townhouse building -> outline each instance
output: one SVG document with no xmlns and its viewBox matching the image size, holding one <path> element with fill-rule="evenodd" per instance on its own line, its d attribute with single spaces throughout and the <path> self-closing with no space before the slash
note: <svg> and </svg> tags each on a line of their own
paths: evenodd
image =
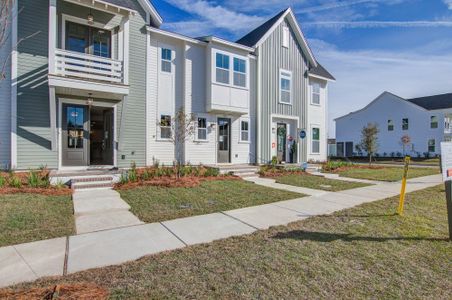
<svg viewBox="0 0 452 300">
<path fill-rule="evenodd" d="M 325 161 L 327 150 L 327 122 L 328 84 L 335 78 L 317 62 L 290 8 L 281 12 L 236 42 L 229 41 L 213 36 L 193 38 L 161 29 L 163 20 L 149 0 L 19 0 L 15 2 L 13 24 L 9 27 L 10 39 L 0 53 L 0 59 L 9 61 L 7 79 L 0 82 L 0 163 L 3 168 L 26 169 L 42 166 L 59 170 L 73 170 L 127 168 L 134 162 L 138 166 L 151 165 L 155 162 L 169 164 L 177 159 L 185 163 L 214 165 L 229 164 L 267 163 L 275 156 L 281 161 L 299 163 L 310 160 Z M 191 116 L 194 130 L 181 142 L 175 142 L 174 133 L 179 111 Z M 300 131 L 306 132 L 306 137 L 300 138 Z"/>
</svg>

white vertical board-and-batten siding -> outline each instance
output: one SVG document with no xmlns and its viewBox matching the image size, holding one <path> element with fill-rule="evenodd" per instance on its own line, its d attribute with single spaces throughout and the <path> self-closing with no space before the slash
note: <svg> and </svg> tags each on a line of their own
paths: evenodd
<svg viewBox="0 0 452 300">
<path fill-rule="evenodd" d="M 328 134 L 327 117 L 328 95 L 328 85 L 327 81 L 322 80 L 318 79 L 310 78 L 309 92 L 308 99 L 308 128 L 306 128 L 307 132 L 307 152 L 308 150 L 307 157 L 308 161 L 322 162 L 327 160 L 327 144 Z M 312 128 L 319 128 L 320 132 L 320 153 L 312 153 Z M 313 83 L 320 83 L 320 104 L 318 105 L 312 104 Z"/>
<path fill-rule="evenodd" d="M 407 154 L 416 155 L 418 151 L 421 154 L 428 151 L 428 139 L 435 139 L 436 143 L 436 149 L 435 153 L 440 154 L 440 147 L 439 143 L 443 140 L 444 132 L 444 114 L 426 110 L 416 105 L 389 93 L 384 93 L 365 108 L 359 111 L 343 117 L 336 120 L 336 142 L 353 142 L 354 147 L 361 141 L 361 130 L 369 123 L 376 123 L 379 128 L 377 153 L 381 155 L 386 152 L 387 156 L 394 152 L 403 152 L 401 137 L 404 135 L 409 135 L 414 146 L 414 150 L 408 149 Z M 430 116 L 438 116 L 438 129 L 430 129 Z M 409 118 L 409 130 L 402 130 L 402 118 Z M 388 131 L 387 124 L 388 120 L 393 120 L 394 124 L 394 131 Z M 352 152 L 357 152 L 354 148 Z"/>
<path fill-rule="evenodd" d="M 4 46 L 0 48 L 0 68 L 3 67 L 3 62 L 7 61 L 4 69 L 6 77 L 2 80 L 0 79 L 0 150 L 0 169 L 5 169 L 10 166 L 11 152 L 11 53 L 12 49 L 11 32 L 11 26 L 9 26 L 6 35 L 10 38 L 5 42 Z"/>
</svg>

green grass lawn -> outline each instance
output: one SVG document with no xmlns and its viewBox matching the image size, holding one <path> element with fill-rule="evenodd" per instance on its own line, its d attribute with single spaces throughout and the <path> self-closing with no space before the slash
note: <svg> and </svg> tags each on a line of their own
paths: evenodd
<svg viewBox="0 0 452 300">
<path fill-rule="evenodd" d="M 289 185 L 327 191 L 339 191 L 362 187 L 369 186 L 369 184 L 342 181 L 340 180 L 328 179 L 321 176 L 304 175 L 292 174 L 293 175 L 288 175 L 277 177 L 275 179 L 277 183 L 285 184 Z"/>
<path fill-rule="evenodd" d="M 10 195 L 0 195 L 0 247 L 3 246 L 28 242 L 70 235 L 75 233 L 75 228 L 73 214 L 73 204 L 70 196 L 46 196 L 35 194 L 12 194 Z"/>
<path fill-rule="evenodd" d="M 398 181 L 402 179 L 403 173 L 403 167 L 386 167 L 377 169 L 361 168 L 350 168 L 339 172 L 338 174 L 343 177 L 374 180 L 381 181 Z M 415 168 L 413 167 L 409 169 L 408 178 L 413 178 L 431 175 L 439 174 L 439 168 Z"/>
<path fill-rule="evenodd" d="M 95 283 L 109 289 L 113 299 L 210 298 L 248 299 L 365 299 L 452 299 L 452 269 L 450 265 L 452 254 L 452 243 L 448 241 L 445 197 L 443 187 L 439 186 L 407 195 L 405 216 L 394 215 L 398 202 L 397 197 L 367 204 L 330 215 L 314 217 L 285 226 L 276 227 L 246 236 L 236 237 L 159 254 L 121 265 L 86 271 L 60 278 L 50 278 L 15 287 L 19 289 L 41 286 L 45 287 L 65 283 Z"/>
<path fill-rule="evenodd" d="M 137 188 L 126 190 L 119 190 L 122 198 L 132 207 L 131 211 L 141 220 L 148 223 L 168 220 L 178 218 L 229 210 L 279 201 L 303 197 L 305 195 L 265 187 L 241 180 L 218 180 L 214 181 L 204 181 L 198 187 L 188 188 L 171 188 L 150 186 Z"/>
</svg>

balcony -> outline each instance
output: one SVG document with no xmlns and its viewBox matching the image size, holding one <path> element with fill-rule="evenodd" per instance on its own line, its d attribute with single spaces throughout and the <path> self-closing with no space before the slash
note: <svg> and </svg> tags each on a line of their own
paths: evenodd
<svg viewBox="0 0 452 300">
<path fill-rule="evenodd" d="M 122 61 L 76 52 L 58 49 L 55 49 L 55 74 L 66 77 L 80 78 L 86 80 L 106 82 L 119 84 L 123 83 L 123 63 Z"/>
</svg>

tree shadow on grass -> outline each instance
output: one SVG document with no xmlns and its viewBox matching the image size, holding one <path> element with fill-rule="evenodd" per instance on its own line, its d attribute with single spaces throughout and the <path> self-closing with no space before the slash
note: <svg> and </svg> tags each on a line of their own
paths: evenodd
<svg viewBox="0 0 452 300">
<path fill-rule="evenodd" d="M 278 239 L 283 239 L 302 240 L 322 242 L 331 242 L 341 240 L 346 242 L 361 241 L 377 242 L 396 241 L 448 241 L 448 238 L 435 238 L 413 237 L 384 237 L 362 236 L 355 236 L 351 234 L 332 233 L 322 232 L 318 232 L 299 230 L 295 230 L 287 232 L 280 232 L 273 236 L 273 238 Z"/>
</svg>

